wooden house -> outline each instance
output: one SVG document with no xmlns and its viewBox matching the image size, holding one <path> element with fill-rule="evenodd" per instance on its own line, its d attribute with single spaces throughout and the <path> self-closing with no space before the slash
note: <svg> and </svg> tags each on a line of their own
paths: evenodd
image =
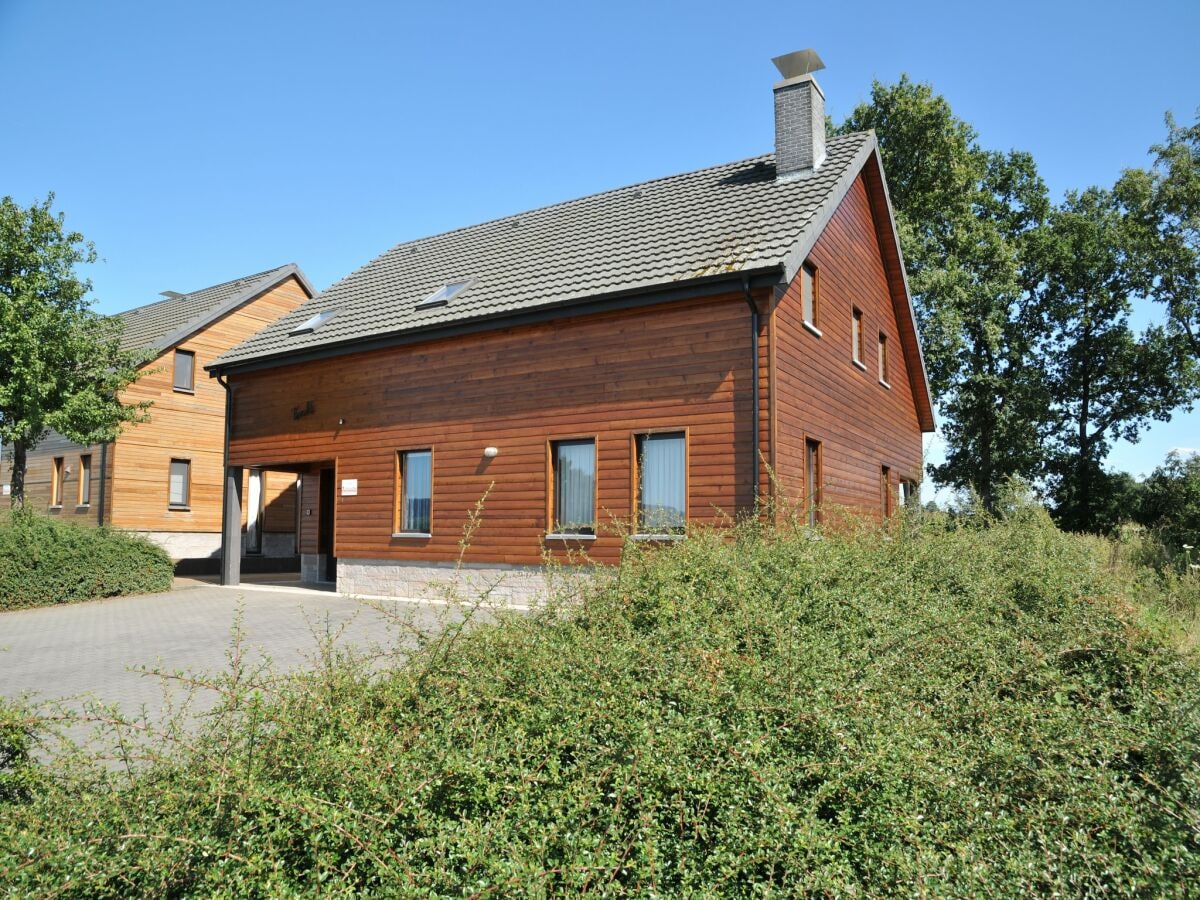
<svg viewBox="0 0 1200 900">
<path fill-rule="evenodd" d="M 228 384 L 231 407 L 226 495 L 230 547 L 236 540 L 245 467 L 285 469 L 302 475 L 300 546 L 304 577 L 333 580 L 346 593 L 418 596 L 450 575 L 469 512 L 487 495 L 464 562 L 479 582 L 503 579 L 497 593 L 517 601 L 540 591 L 543 553 L 567 560 L 578 550 L 599 564 L 618 560 L 627 528 L 635 540 L 674 541 L 690 526 L 752 513 L 758 499 L 776 490 L 817 522 L 829 503 L 887 516 L 922 476 L 922 434 L 934 428 L 932 405 L 881 162 L 873 132 L 825 139 L 823 96 L 800 54 L 778 60 L 784 79 L 774 86 L 777 152 L 606 192 L 398 245 L 215 360 L 208 369 Z M 222 569 L 226 584 L 238 581 L 237 556 L 231 553 Z"/>
<path fill-rule="evenodd" d="M 121 313 L 125 349 L 151 349 L 156 357 L 144 367 L 145 374 L 122 394 L 127 403 L 150 401 L 148 421 L 127 427 L 114 442 L 82 447 L 51 431 L 29 455 L 26 480 L 26 504 L 54 516 L 92 524 L 101 523 L 144 534 L 164 546 L 184 571 L 216 570 L 220 551 L 226 392 L 216 382 L 204 376 L 203 367 L 262 328 L 299 307 L 316 293 L 301 270 L 292 264 L 184 294 L 166 291 L 162 300 Z M 252 558 L 297 560 L 297 487 L 294 473 L 249 469 L 244 474 L 247 502 L 242 517 L 245 550 Z M 0 482 L 8 482 L 7 469 L 0 470 Z"/>
</svg>

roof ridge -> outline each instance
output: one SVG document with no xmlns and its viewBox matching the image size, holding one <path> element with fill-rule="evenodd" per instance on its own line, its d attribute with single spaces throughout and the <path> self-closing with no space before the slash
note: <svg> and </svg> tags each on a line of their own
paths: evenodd
<svg viewBox="0 0 1200 900">
<path fill-rule="evenodd" d="M 392 245 L 333 283 L 319 294 L 324 295 L 387 255 L 404 248 L 510 220 L 551 211 L 569 205 L 663 182 L 696 175 L 714 170 L 745 165 L 774 159 L 775 154 L 771 152 L 746 158 L 684 171 L 631 183 L 517 212 L 504 215 L 397 243 Z M 859 131 L 835 136 L 827 141 L 827 146 L 870 135 L 871 131 Z"/>
<path fill-rule="evenodd" d="M 213 290 L 240 282 L 246 282 L 264 280 L 268 276 L 279 272 L 290 267 L 294 263 L 288 263 L 261 272 L 230 279 L 171 297 L 165 297 L 159 301 L 155 301 L 111 314 L 120 317 L 152 309 L 154 307 L 169 303 L 178 303 L 193 295 Z"/>
</svg>

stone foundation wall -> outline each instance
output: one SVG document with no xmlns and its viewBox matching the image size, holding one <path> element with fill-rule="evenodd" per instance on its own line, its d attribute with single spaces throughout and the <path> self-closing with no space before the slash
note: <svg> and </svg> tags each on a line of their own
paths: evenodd
<svg viewBox="0 0 1200 900">
<path fill-rule="evenodd" d="M 164 548 L 173 560 L 192 559 L 219 558 L 221 549 L 221 533 L 191 532 L 155 532 L 139 531 L 134 533 L 146 538 Z"/>
<path fill-rule="evenodd" d="M 451 563 L 407 563 L 390 560 L 337 559 L 337 591 L 347 595 L 400 597 L 418 599 L 435 599 L 447 597 L 470 603 L 486 592 L 489 602 L 499 605 L 536 605 L 546 600 L 555 586 L 567 581 L 595 576 L 593 568 L 577 567 L 550 570 L 538 566 L 465 564 L 458 569 Z"/>
<path fill-rule="evenodd" d="M 296 555 L 296 535 L 292 533 L 284 533 L 264 532 L 262 546 L 262 556 L 267 557 L 288 557 Z"/>
<path fill-rule="evenodd" d="M 301 553 L 301 580 L 304 582 L 317 582 L 321 580 L 320 576 L 321 554 L 315 554 Z"/>
</svg>

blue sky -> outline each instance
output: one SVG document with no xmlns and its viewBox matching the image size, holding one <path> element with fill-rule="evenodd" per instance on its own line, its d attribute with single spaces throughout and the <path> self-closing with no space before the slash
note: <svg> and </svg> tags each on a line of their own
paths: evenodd
<svg viewBox="0 0 1200 900">
<path fill-rule="evenodd" d="M 110 312 L 152 301 L 163 290 L 185 291 L 295 260 L 321 289 L 399 241 L 632 182 L 758 154 L 772 149 L 771 56 L 813 45 L 829 67 L 819 76 L 835 121 L 869 93 L 872 78 L 893 82 L 902 72 L 933 84 L 991 148 L 1031 150 L 1053 192 L 1113 181 L 1124 167 L 1146 164 L 1148 146 L 1164 137 L 1163 112 L 1191 122 L 1200 103 L 1200 3 L 906 3 L 654 2 L 431 4 L 344 2 L 59 2 L 0 0 L 0 57 L 5 75 L 6 136 L 0 142 L 0 191 L 27 205 L 53 189 L 69 223 L 94 241 L 102 259 L 90 272 L 99 310 Z M 1116 447 L 1110 465 L 1145 474 L 1173 447 L 1200 447 L 1200 412 L 1155 426 L 1139 445 Z"/>
</svg>

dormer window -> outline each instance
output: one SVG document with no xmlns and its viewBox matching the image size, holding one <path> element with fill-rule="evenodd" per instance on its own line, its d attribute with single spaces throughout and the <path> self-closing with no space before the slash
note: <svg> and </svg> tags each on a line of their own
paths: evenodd
<svg viewBox="0 0 1200 900">
<path fill-rule="evenodd" d="M 337 310 L 327 310 L 312 316 L 300 325 L 289 332 L 290 335 L 296 335 L 312 333 L 336 315 Z"/>
<path fill-rule="evenodd" d="M 431 296 L 417 304 L 416 309 L 425 309 L 445 305 L 452 298 L 466 289 L 472 284 L 472 280 L 465 280 L 446 284 L 434 292 Z"/>
</svg>

